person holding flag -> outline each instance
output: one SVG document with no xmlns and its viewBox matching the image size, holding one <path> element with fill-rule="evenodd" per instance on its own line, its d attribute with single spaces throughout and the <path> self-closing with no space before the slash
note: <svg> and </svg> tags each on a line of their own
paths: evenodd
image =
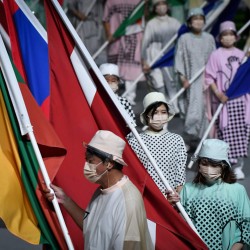
<svg viewBox="0 0 250 250">
<path fill-rule="evenodd" d="M 84 143 L 86 150 L 86 162 L 83 170 L 85 178 L 93 183 L 100 184 L 100 188 L 96 190 L 86 210 L 79 207 L 71 198 L 66 195 L 62 189 L 54 185 L 51 185 L 57 199 L 65 208 L 72 217 L 78 226 L 83 229 L 84 239 L 84 249 L 100 249 L 104 250 L 117 249 L 131 250 L 129 249 L 153 250 L 153 244 L 149 232 L 143 200 L 139 191 L 129 179 L 122 171 L 123 166 L 127 166 L 122 157 L 123 152 L 126 144 L 125 141 L 110 131 L 99 129 L 88 144 Z M 51 201 L 55 197 L 47 187 L 44 191 L 46 198 Z"/>
<path fill-rule="evenodd" d="M 212 51 L 215 50 L 215 42 L 213 37 L 211 34 L 202 31 L 205 23 L 205 16 L 203 10 L 200 8 L 193 8 L 188 12 L 187 22 L 190 32 L 184 34 L 178 39 L 176 51 L 175 52 L 174 67 L 182 86 L 187 89 L 185 93 L 187 95 L 179 101 L 180 114 L 185 118 L 184 129 L 184 138 L 188 149 L 194 143 L 196 143 L 203 135 L 208 125 L 208 121 L 205 114 L 205 104 L 203 94 L 204 79 L 203 74 L 199 77 L 190 86 L 189 80 L 200 70 L 205 66 Z"/>
<path fill-rule="evenodd" d="M 119 86 L 120 82 L 119 69 L 117 65 L 109 63 L 105 63 L 101 65 L 100 66 L 99 68 L 104 77 L 113 91 L 116 95 L 118 99 L 124 108 L 128 113 L 133 120 L 136 121 L 135 115 L 132 107 L 128 100 L 124 97 L 118 96 Z"/>
<path fill-rule="evenodd" d="M 119 38 L 115 40 L 112 35 L 123 21 L 135 8 L 140 1 L 141 0 L 107 0 L 104 7 L 104 12 L 103 21 L 107 39 L 111 42 L 108 47 L 107 55 L 108 57 L 108 62 L 118 65 L 120 70 L 120 74 L 121 78 L 125 80 L 125 90 L 129 89 L 127 95 L 125 96 L 131 104 L 131 105 L 135 105 L 136 90 L 137 84 L 132 85 L 133 82 L 140 74 L 142 70 L 141 67 L 141 48 L 142 32 L 133 33 L 128 35 L 126 34 Z"/>
<path fill-rule="evenodd" d="M 168 4 L 166 0 L 153 0 L 153 5 L 156 16 L 147 23 L 144 33 L 142 43 L 142 64 L 143 70 L 145 74 L 150 91 L 157 91 L 162 93 L 166 95 L 170 100 L 176 93 L 176 86 L 173 80 L 173 67 L 165 67 L 153 69 L 150 69 L 149 64 L 159 54 L 162 49 L 171 39 L 178 31 L 181 25 L 178 20 L 172 17 L 168 16 Z M 177 104 L 175 108 L 177 111 Z M 170 49 L 174 46 L 172 46 L 168 49 Z"/>
<path fill-rule="evenodd" d="M 78 34 L 87 48 L 90 54 L 93 55 L 98 49 L 105 40 L 105 36 L 102 24 L 103 8 L 103 0 L 69 0 L 66 5 L 68 9 L 67 15 L 75 28 Z M 97 64 L 99 65 L 107 60 L 105 50 L 96 59 Z"/>
<path fill-rule="evenodd" d="M 168 180 L 170 186 L 179 192 L 185 182 L 186 176 L 186 170 L 185 172 L 187 156 L 185 145 L 181 136 L 167 131 L 166 126 L 169 121 L 174 117 L 174 112 L 172 106 L 167 101 L 164 95 L 159 92 L 151 92 L 145 96 L 143 101 L 144 111 L 141 113 L 140 118 L 142 124 L 147 126 L 147 129 L 139 134 L 148 149 L 156 161 L 165 178 Z M 161 179 L 142 148 L 135 137 L 128 135 L 128 141 L 130 145 L 164 196 L 166 191 L 166 187 Z"/>
<path fill-rule="evenodd" d="M 224 103 L 224 105 L 216 125 L 217 134 L 218 138 L 227 142 L 230 146 L 229 159 L 234 168 L 237 179 L 244 179 L 245 176 L 242 170 L 244 163 L 243 157 L 247 157 L 250 134 L 250 94 L 243 95 L 230 101 L 225 94 L 226 91 L 229 87 L 245 55 L 243 51 L 235 47 L 235 42 L 239 39 L 234 22 L 226 21 L 220 24 L 220 30 L 217 39 L 221 44 L 221 47 L 212 53 L 206 66 L 205 75 L 205 82 L 206 86 L 209 86 L 212 92 L 211 100 L 212 106 L 212 112 L 214 112 L 220 103 Z M 249 84 L 247 81 L 245 84 Z"/>
<path fill-rule="evenodd" d="M 200 235 L 210 250 L 238 250 L 243 249 L 243 245 L 250 245 L 250 203 L 249 198 L 245 189 L 241 184 L 236 183 L 236 179 L 230 163 L 228 155 L 229 147 L 228 143 L 218 139 L 205 139 L 203 143 L 197 159 L 197 170 L 196 175 L 193 181 L 185 184 L 180 194 L 168 192 L 168 199 L 173 205 L 178 201 L 180 201 L 189 215 L 192 219 Z"/>
</svg>

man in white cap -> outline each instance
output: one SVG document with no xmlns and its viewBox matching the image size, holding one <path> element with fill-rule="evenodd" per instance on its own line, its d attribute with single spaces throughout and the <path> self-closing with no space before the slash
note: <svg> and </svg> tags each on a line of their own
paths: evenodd
<svg viewBox="0 0 250 250">
<path fill-rule="evenodd" d="M 126 144 L 124 140 L 109 131 L 103 130 L 99 130 L 94 136 L 88 144 L 83 143 L 86 148 L 86 162 L 84 168 L 84 176 L 91 182 L 100 184 L 100 188 L 96 190 L 89 205 L 85 211 L 81 208 L 57 186 L 51 185 L 59 202 L 64 206 L 67 211 L 72 217 L 78 226 L 83 229 L 84 239 L 84 249 L 100 249 L 104 250 L 117 249 L 147 249 L 153 249 L 153 247 L 147 224 L 145 209 L 141 195 L 136 187 L 132 183 L 127 176 L 122 173 L 122 168 L 127 165 L 123 160 L 122 155 Z M 49 189 L 45 189 L 45 194 L 48 200 L 53 200 L 54 196 Z"/>
<path fill-rule="evenodd" d="M 135 115 L 131 105 L 129 101 L 124 97 L 118 96 L 119 84 L 120 82 L 119 69 L 117 65 L 110 63 L 105 63 L 101 65 L 100 65 L 99 69 L 113 91 L 116 95 L 118 99 L 124 108 L 128 113 L 133 120 L 135 121 Z"/>
</svg>

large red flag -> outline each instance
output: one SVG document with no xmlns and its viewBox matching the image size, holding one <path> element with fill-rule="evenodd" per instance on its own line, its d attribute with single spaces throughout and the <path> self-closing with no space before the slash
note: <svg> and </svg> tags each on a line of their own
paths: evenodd
<svg viewBox="0 0 250 250">
<path fill-rule="evenodd" d="M 77 47 L 71 35 L 68 31 L 51 0 L 45 0 L 45 4 L 47 24 L 51 81 L 51 121 L 54 127 L 67 149 L 68 153 L 65 160 L 56 177 L 57 184 L 63 187 L 66 192 L 82 207 L 86 207 L 93 192 L 97 186 L 89 183 L 83 176 L 84 154 L 84 150 L 82 146 L 82 141 L 88 142 L 98 129 L 110 130 L 121 137 L 125 139 L 126 130 L 126 125 L 116 106 L 95 73 L 95 69 L 87 70 L 90 65 L 89 56 L 82 55 L 78 52 Z M 125 172 L 142 193 L 144 200 L 151 233 L 156 249 L 208 249 L 201 240 L 192 230 L 182 218 L 169 204 L 148 174 L 128 144 L 127 143 L 124 153 L 124 157 L 129 166 L 124 169 Z M 66 223 L 76 249 L 83 249 L 82 232 L 73 225 L 73 222 L 65 213 Z"/>
<path fill-rule="evenodd" d="M 17 36 L 14 23 L 13 24 L 12 14 L 17 7 L 16 3 L 12 0 L 5 1 L 4 2 L 4 17 L 2 15 L 1 19 L 5 17 L 8 28 L 9 35 L 11 43 L 11 53 L 15 66 L 22 76 L 18 79 L 19 81 L 19 86 L 24 100 L 38 145 L 46 167 L 48 173 L 51 180 L 53 180 L 62 162 L 63 162 L 66 151 L 61 141 L 55 132 L 53 128 L 46 118 L 44 114 L 36 102 L 29 90 L 28 87 L 24 81 L 19 79 L 25 79 L 25 71 L 23 65 Z M 53 232 L 57 239 L 61 249 L 67 249 L 67 247 L 59 224 L 55 212 L 51 210 L 51 207 L 46 200 L 43 195 L 41 190 L 44 182 L 42 175 L 39 170 L 36 177 L 37 181 L 36 194 L 40 203 L 47 220 Z"/>
</svg>

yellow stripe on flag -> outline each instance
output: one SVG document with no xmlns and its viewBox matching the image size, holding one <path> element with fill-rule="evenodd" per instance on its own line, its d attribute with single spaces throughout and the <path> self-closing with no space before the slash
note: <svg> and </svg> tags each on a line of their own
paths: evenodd
<svg viewBox="0 0 250 250">
<path fill-rule="evenodd" d="M 37 226 L 37 222 L 29 201 L 21 179 L 21 162 L 15 139 L 4 101 L 1 91 L 0 94 L 0 129 L 1 133 L 0 140 L 0 181 L 1 185 L 0 200 L 0 216 L 4 222 L 8 230 L 15 235 L 32 244 L 39 244 L 41 235 L 39 228 Z"/>
</svg>

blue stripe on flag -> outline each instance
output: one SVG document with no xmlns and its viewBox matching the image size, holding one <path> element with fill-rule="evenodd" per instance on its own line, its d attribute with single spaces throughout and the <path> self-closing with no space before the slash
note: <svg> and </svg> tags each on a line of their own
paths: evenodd
<svg viewBox="0 0 250 250">
<path fill-rule="evenodd" d="M 246 62 L 241 65 L 238 69 L 234 77 L 232 82 L 229 87 L 229 88 L 226 92 L 226 94 L 230 100 L 231 99 L 237 98 L 248 93 L 250 93 L 250 83 L 249 85 L 250 79 L 250 58 L 248 58 Z"/>
<path fill-rule="evenodd" d="M 14 13 L 14 19 L 19 41 L 20 48 L 28 82 L 31 91 L 39 106 L 41 106 L 45 100 L 49 97 L 50 93 L 49 72 L 48 49 L 47 43 L 39 33 L 23 12 L 20 8 Z"/>
</svg>

